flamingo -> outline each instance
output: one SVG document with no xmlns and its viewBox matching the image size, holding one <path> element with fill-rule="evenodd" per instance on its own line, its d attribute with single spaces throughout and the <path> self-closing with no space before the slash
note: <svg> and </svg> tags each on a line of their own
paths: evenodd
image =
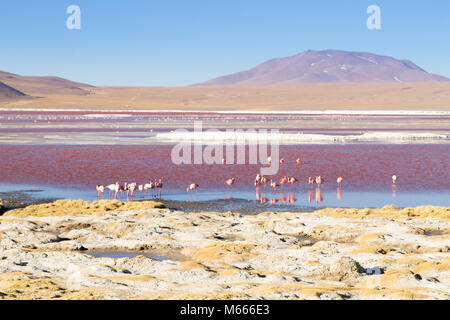
<svg viewBox="0 0 450 320">
<path fill-rule="evenodd" d="M 301 165 L 301 160 L 302 159 L 298 158 L 296 160 L 297 165 Z"/>
<path fill-rule="evenodd" d="M 162 190 L 163 186 L 162 179 L 160 179 L 157 181 L 156 182 L 156 178 L 155 181 L 154 185 L 156 189 L 159 189 L 159 198 L 161 198 L 162 194 Z"/>
<path fill-rule="evenodd" d="M 284 158 L 281 158 L 280 160 L 280 164 L 283 165 L 285 161 Z"/>
<path fill-rule="evenodd" d="M 288 180 L 286 176 L 285 176 L 279 180 L 280 185 L 282 186 L 287 183 L 288 183 Z"/>
<path fill-rule="evenodd" d="M 395 186 L 396 183 L 397 177 L 398 176 L 394 175 L 392 177 L 392 182 Z"/>
<path fill-rule="evenodd" d="M 267 162 L 270 166 L 271 162 L 272 159 L 270 155 L 267 159 Z"/>
<path fill-rule="evenodd" d="M 149 183 L 148 183 L 143 186 L 144 192 L 144 197 L 145 199 L 145 194 L 148 193 L 150 197 L 151 188 L 152 190 L 154 187 L 152 182 L 151 182 Z"/>
<path fill-rule="evenodd" d="M 111 194 L 112 192 L 116 192 L 116 187 L 117 183 L 115 184 L 111 184 L 104 187 L 109 190 L 109 198 L 111 198 Z"/>
<path fill-rule="evenodd" d="M 270 185 L 273 189 L 275 192 L 275 189 L 279 187 L 279 186 L 280 185 L 275 182 L 271 180 L 270 181 Z"/>
<path fill-rule="evenodd" d="M 339 188 L 340 187 L 343 181 L 343 179 L 341 176 L 337 178 L 337 182 Z"/>
<path fill-rule="evenodd" d="M 268 179 L 266 177 L 262 176 L 260 181 L 262 185 L 263 183 L 264 187 L 265 188 L 268 181 Z"/>
<path fill-rule="evenodd" d="M 289 177 L 288 180 L 288 182 L 292 185 L 298 182 L 298 180 L 294 177 Z"/>
<path fill-rule="evenodd" d="M 314 185 L 315 184 L 315 180 L 313 178 L 309 177 L 308 178 L 308 182 L 310 185 Z"/>
<path fill-rule="evenodd" d="M 225 165 L 226 163 L 226 162 L 225 158 L 222 158 L 222 164 Z"/>
<path fill-rule="evenodd" d="M 133 182 L 135 183 L 131 183 L 128 185 L 127 196 L 127 200 L 129 200 L 133 201 L 133 197 L 134 191 L 135 191 L 137 187 L 137 183 Z"/>
<path fill-rule="evenodd" d="M 260 174 L 257 174 L 255 180 L 254 184 L 256 187 L 260 186 L 261 182 L 261 178 Z"/>
<path fill-rule="evenodd" d="M 189 185 L 186 190 L 187 190 L 187 192 L 194 190 L 197 192 L 197 190 L 199 187 L 199 185 L 194 183 L 193 183 Z"/>
<path fill-rule="evenodd" d="M 115 199 L 118 199 L 118 194 L 119 192 L 123 194 L 124 192 L 128 190 L 128 186 L 126 182 L 125 182 L 123 186 L 121 186 L 119 185 L 117 190 L 116 192 Z M 116 186 L 118 184 L 117 182 Z"/>
<path fill-rule="evenodd" d="M 321 176 L 317 176 L 319 177 L 316 177 L 315 182 L 316 180 L 316 184 L 320 187 L 320 186 L 323 182 L 324 181 Z"/>
<path fill-rule="evenodd" d="M 105 187 L 101 185 L 97 185 L 96 189 L 97 191 L 97 197 L 99 201 L 101 198 L 101 193 L 103 193 L 105 189 Z"/>
<path fill-rule="evenodd" d="M 228 179 L 223 183 L 226 184 L 229 186 L 231 186 L 235 183 L 235 179 L 234 177 L 229 179 Z"/>
</svg>

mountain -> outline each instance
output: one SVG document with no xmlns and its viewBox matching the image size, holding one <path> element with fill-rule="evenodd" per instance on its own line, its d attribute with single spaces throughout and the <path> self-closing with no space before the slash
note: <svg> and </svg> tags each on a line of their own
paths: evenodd
<svg viewBox="0 0 450 320">
<path fill-rule="evenodd" d="M 92 86 L 67 80 L 62 78 L 49 76 L 22 76 L 6 72 L 0 71 L 0 81 L 7 85 L 28 95 L 43 95 L 50 94 L 73 95 L 88 95 Z"/>
<path fill-rule="evenodd" d="M 398 60 L 394 58 L 363 52 L 352 52 L 336 50 L 315 51 L 309 50 L 293 56 L 269 60 L 249 70 L 220 77 L 196 85 L 265 85 L 307 83 L 354 82 L 417 82 L 450 81 L 447 77 L 430 74 L 409 60 Z"/>
<path fill-rule="evenodd" d="M 20 91 L 7 85 L 2 82 L 0 82 L 0 100 L 12 100 L 27 97 L 27 95 Z"/>
</svg>

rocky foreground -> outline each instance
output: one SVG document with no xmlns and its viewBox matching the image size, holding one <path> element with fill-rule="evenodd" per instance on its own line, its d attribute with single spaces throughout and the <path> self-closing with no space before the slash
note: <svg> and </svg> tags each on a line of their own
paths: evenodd
<svg viewBox="0 0 450 320">
<path fill-rule="evenodd" d="M 33 205 L 23 209 L 8 211 L 0 218 L 0 299 L 450 299 L 450 208 L 438 207 L 363 209 L 327 209 L 311 213 L 267 213 L 255 215 L 241 215 L 237 213 L 187 213 L 166 209 L 161 203 L 148 201 L 127 203 L 107 201 L 93 203 L 78 201 L 58 201 L 51 204 Z M 92 254 L 100 251 L 115 253 L 140 253 L 132 258 L 95 258 Z"/>
</svg>

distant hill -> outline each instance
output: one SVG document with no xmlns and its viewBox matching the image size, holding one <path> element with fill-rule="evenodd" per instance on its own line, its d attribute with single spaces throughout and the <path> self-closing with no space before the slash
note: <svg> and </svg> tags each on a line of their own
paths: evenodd
<svg viewBox="0 0 450 320">
<path fill-rule="evenodd" d="M 27 95 L 20 91 L 7 85 L 2 82 L 0 82 L 0 101 L 7 100 L 12 100 L 16 99 L 23 98 L 27 97 Z"/>
<path fill-rule="evenodd" d="M 92 86 L 67 80 L 62 78 L 49 76 L 22 76 L 6 72 L 0 71 L 0 81 L 7 85 L 28 95 L 41 95 L 50 94 L 73 95 L 88 95 L 89 91 Z"/>
<path fill-rule="evenodd" d="M 313 51 L 309 50 L 293 56 L 269 60 L 249 70 L 219 77 L 196 85 L 266 85 L 302 83 L 371 82 L 415 82 L 450 81 L 450 79 L 439 75 L 430 74 L 409 60 L 398 60 L 391 57 L 362 52 L 351 52 L 336 50 Z"/>
</svg>

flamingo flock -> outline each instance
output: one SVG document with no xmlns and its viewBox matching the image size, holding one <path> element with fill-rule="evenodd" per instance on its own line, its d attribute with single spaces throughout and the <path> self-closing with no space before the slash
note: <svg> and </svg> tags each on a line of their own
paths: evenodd
<svg viewBox="0 0 450 320">
<path fill-rule="evenodd" d="M 126 199 L 130 201 L 134 201 L 134 194 L 137 190 L 142 193 L 144 198 L 148 197 L 151 198 L 155 198 L 159 196 L 161 199 L 163 184 L 162 179 L 155 179 L 152 181 L 151 179 L 149 182 L 139 186 L 136 182 L 128 183 L 126 182 L 122 185 L 118 182 L 104 186 L 102 185 L 97 185 L 96 189 L 97 191 L 97 199 L 101 200 L 102 195 L 107 189 L 109 192 L 108 197 L 109 199 L 113 198 L 117 200 L 121 198 L 125 198 L 125 192 L 126 194 Z"/>
<path fill-rule="evenodd" d="M 151 180 L 147 183 L 138 185 L 136 182 L 119 184 L 119 181 L 113 184 L 96 186 L 98 200 L 101 200 L 103 192 L 108 191 L 108 199 L 120 199 L 125 197 L 126 193 L 126 200 L 133 201 L 135 192 L 140 192 L 144 198 L 161 198 L 163 185 L 162 179 Z M 262 186 L 266 192 L 266 187 L 268 184 L 274 193 L 280 187 L 282 192 L 279 201 L 286 203 L 291 203 L 296 201 L 291 191 L 287 200 L 284 194 L 283 189 L 285 185 L 290 185 L 290 188 L 300 181 L 296 177 L 285 175 L 277 180 L 270 179 L 258 173 L 255 178 L 253 183 L 257 190 L 256 199 L 262 203 L 270 201 L 265 197 L 261 197 L 259 189 Z M 323 198 L 321 194 L 321 185 L 326 181 L 321 175 L 314 177 L 308 177 L 307 183 L 311 186 L 317 185 L 315 195 L 311 189 L 309 192 L 309 202 L 315 199 L 317 203 L 321 202 Z M 344 178 L 340 176 L 336 179 L 337 187 L 337 198 L 342 200 L 342 192 L 341 188 Z M 195 191 L 196 194 L 200 186 L 196 183 L 191 183 L 186 187 L 186 192 Z M 236 177 L 232 177 L 224 181 L 225 186 L 232 188 L 236 181 Z M 396 186 L 397 178 L 395 174 L 391 176 L 393 188 Z M 297 165 L 301 165 L 301 159 L 297 158 L 295 161 Z M 280 163 L 282 166 L 285 162 L 284 158 L 280 158 Z M 278 202 L 278 199 L 273 199 L 269 202 L 274 203 Z M 272 160 L 270 155 L 267 160 L 269 164 Z M 225 159 L 221 162 L 225 165 Z"/>
</svg>

